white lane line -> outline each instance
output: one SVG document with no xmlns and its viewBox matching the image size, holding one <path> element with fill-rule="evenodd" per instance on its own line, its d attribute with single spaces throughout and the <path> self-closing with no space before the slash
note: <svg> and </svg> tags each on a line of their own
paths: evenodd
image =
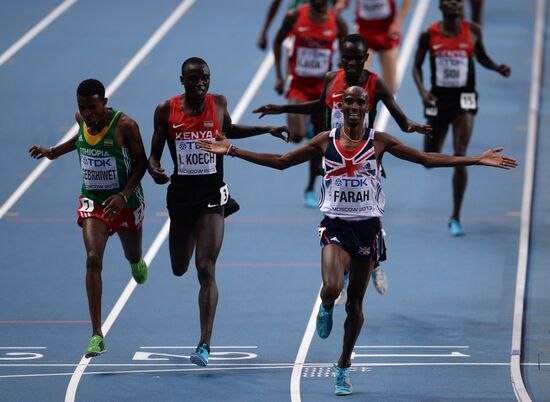
<svg viewBox="0 0 550 402">
<path fill-rule="evenodd" d="M 114 322 L 117 318 L 137 285 L 137 284 L 132 278 L 126 286 L 102 326 L 103 335 L 106 336 Z M 72 402 L 75 400 L 76 392 L 80 379 L 91 359 L 87 358 L 83 356 L 78 364 L 76 369 L 72 375 L 66 391 L 65 402 Z M 166 220 L 160 232 L 159 232 L 144 258 L 144 259 L 149 266 L 169 233 L 169 220 Z"/>
<path fill-rule="evenodd" d="M 196 345 L 194 346 L 140 346 L 140 349 L 196 349 Z M 254 349 L 258 348 L 258 346 L 210 346 L 210 349 L 238 349 L 249 348 Z"/>
<path fill-rule="evenodd" d="M 209 364 L 207 368 L 200 368 L 195 366 L 187 369 L 183 368 L 162 369 L 150 370 L 124 370 L 93 372 L 87 372 L 82 375 L 115 374 L 129 374 L 152 373 L 158 373 L 162 372 L 167 373 L 175 372 L 204 371 L 244 370 L 292 369 L 293 365 L 291 362 L 284 364 L 267 364 L 259 366 L 227 367 L 213 367 Z M 511 364 L 508 362 L 488 362 L 448 363 L 444 362 L 440 363 L 414 363 L 354 363 L 353 368 L 388 367 L 486 367 L 506 367 Z M 65 373 L 48 373 L 26 374 L 0 375 L 0 378 L 18 378 L 41 377 L 70 376 L 73 373 L 67 372 Z M 306 368 L 332 368 L 332 363 L 310 363 L 303 366 Z M 538 363 L 522 363 L 521 366 L 538 366 Z M 114 365 L 89 365 L 94 367 L 107 366 L 125 366 L 113 364 Z M 545 363 L 540 366 L 550 366 L 550 363 Z M 65 365 L 69 367 L 75 366 L 74 365 Z M 173 365 L 164 365 L 167 366 L 175 366 Z"/>
<path fill-rule="evenodd" d="M 261 83 L 260 79 L 265 79 L 264 66 L 273 58 L 271 52 L 265 58 L 251 82 L 243 94 L 237 106 L 240 110 L 234 110 L 238 113 L 232 120 L 235 125 L 242 115 L 242 111 L 249 105 L 242 101 L 246 95 L 248 104 Z M 118 316 L 131 295 L 137 284 L 132 280 L 130 280 L 102 327 L 103 335 L 107 335 L 108 331 Z M 65 402 L 74 402 L 79 381 L 91 359 L 83 357 L 72 376 L 66 392 Z M 170 220 L 168 218 L 163 227 L 159 233 L 144 259 L 149 265 L 157 253 L 159 248 L 163 244 L 169 233 Z M 185 1 L 181 5 L 189 3 L 192 4 L 194 0 L 189 1 Z"/>
<path fill-rule="evenodd" d="M 0 66 L 2 65 L 36 36 L 48 26 L 56 19 L 73 5 L 78 0 L 66 0 L 53 10 L 37 24 L 27 32 L 0 55 Z"/>
<path fill-rule="evenodd" d="M 537 0 L 536 9 L 536 19 L 534 33 L 533 58 L 532 67 L 528 122 L 527 142 L 524 161 L 525 165 L 521 217 L 519 246 L 513 322 L 513 331 L 511 348 L 510 369 L 511 381 L 517 400 L 521 402 L 532 402 L 524 383 L 520 367 L 523 330 L 523 320 L 526 280 L 528 263 L 531 225 L 537 137 L 542 76 L 546 9 L 546 0 Z"/>
<path fill-rule="evenodd" d="M 132 58 L 119 73 L 106 89 L 106 97 L 110 97 L 130 75 L 182 16 L 191 6 L 196 0 L 184 0 L 154 33 L 136 54 Z M 5 215 L 41 174 L 42 174 L 52 161 L 44 158 L 29 175 L 25 179 L 0 208 L 0 221 Z M 76 134 L 79 125 L 75 123 L 58 142 L 56 146 L 66 141 Z"/>
<path fill-rule="evenodd" d="M 399 88 L 414 45 L 418 36 L 429 5 L 430 0 L 419 0 L 417 3 L 405 36 L 406 39 L 399 53 L 397 64 L 397 86 Z M 321 301 L 319 294 L 314 305 L 301 343 L 296 358 L 291 377 L 290 390 L 291 402 L 301 402 L 300 387 L 300 383 L 303 365 L 304 365 L 308 350 L 315 332 L 315 324 L 317 312 Z M 384 108 L 375 126 L 377 131 L 384 131 L 388 121 L 389 114 L 386 108 Z"/>
</svg>

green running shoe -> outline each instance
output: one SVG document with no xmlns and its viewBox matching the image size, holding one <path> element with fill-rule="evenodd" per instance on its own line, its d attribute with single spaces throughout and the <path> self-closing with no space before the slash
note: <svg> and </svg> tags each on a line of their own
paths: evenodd
<svg viewBox="0 0 550 402">
<path fill-rule="evenodd" d="M 142 284 L 146 281 L 147 277 L 147 265 L 145 261 L 141 260 L 138 263 L 134 264 L 130 264 L 131 266 L 132 275 L 134 279 L 138 284 Z"/>
<path fill-rule="evenodd" d="M 95 357 L 96 356 L 100 355 L 106 352 L 105 344 L 104 341 L 103 337 L 102 337 L 98 335 L 94 335 L 91 339 L 90 343 L 86 351 L 85 356 L 87 358 Z"/>
</svg>

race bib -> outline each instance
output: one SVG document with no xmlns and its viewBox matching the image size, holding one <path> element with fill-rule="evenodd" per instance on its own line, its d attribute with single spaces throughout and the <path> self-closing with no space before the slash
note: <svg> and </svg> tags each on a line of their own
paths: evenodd
<svg viewBox="0 0 550 402">
<path fill-rule="evenodd" d="M 211 208 L 219 206 L 222 206 L 226 204 L 229 198 L 229 191 L 228 186 L 227 184 L 220 188 L 220 199 L 219 204 L 215 204 L 209 203 L 207 207 Z"/>
<path fill-rule="evenodd" d="M 359 17 L 364 20 L 382 20 L 387 18 L 391 16 L 391 11 L 390 0 L 357 0 Z"/>
<path fill-rule="evenodd" d="M 322 78 L 328 72 L 330 63 L 331 51 L 330 49 L 320 49 L 299 47 L 297 50 L 297 59 L 295 71 L 298 76 L 305 77 L 313 77 Z"/>
<path fill-rule="evenodd" d="M 468 67 L 468 61 L 467 57 L 452 57 L 438 56 L 435 58 L 436 72 L 436 85 L 440 87 L 463 87 L 467 85 Z"/>
<path fill-rule="evenodd" d="M 435 117 L 438 115 L 438 108 L 435 106 L 425 107 L 425 114 L 426 116 Z"/>
<path fill-rule="evenodd" d="M 77 210 L 81 212 L 86 212 L 90 213 L 94 211 L 94 204 L 93 200 L 83 197 L 81 197 L 80 200 L 80 208 Z"/>
<path fill-rule="evenodd" d="M 81 170 L 83 178 L 83 181 L 87 190 L 107 190 L 119 188 L 119 181 L 115 157 L 94 157 L 83 155 L 81 155 Z"/>
<path fill-rule="evenodd" d="M 371 190 L 373 188 L 369 177 L 361 176 L 363 177 L 351 178 L 335 178 L 334 181 L 331 196 L 331 202 L 333 211 L 338 212 L 362 212 L 374 210 L 373 209 L 376 203 Z"/>
<path fill-rule="evenodd" d="M 476 94 L 474 93 L 461 93 L 460 101 L 460 105 L 463 110 L 473 110 L 477 109 Z"/>
<path fill-rule="evenodd" d="M 194 140 L 175 140 L 177 160 L 178 172 L 179 175 L 203 175 L 214 174 L 217 172 L 216 165 L 216 155 L 202 150 L 198 148 Z"/>
</svg>

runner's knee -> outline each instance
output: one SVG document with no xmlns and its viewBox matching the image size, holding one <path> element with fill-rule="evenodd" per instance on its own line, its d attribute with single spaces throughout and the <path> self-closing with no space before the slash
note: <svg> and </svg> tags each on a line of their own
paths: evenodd
<svg viewBox="0 0 550 402">
<path fill-rule="evenodd" d="M 198 279 L 201 285 L 205 284 L 209 284 L 215 280 L 215 262 L 211 260 L 205 260 L 196 262 L 197 272 Z"/>
<path fill-rule="evenodd" d="M 87 270 L 93 272 L 101 272 L 102 268 L 102 259 L 96 252 L 90 251 L 87 253 L 86 266 Z"/>
</svg>

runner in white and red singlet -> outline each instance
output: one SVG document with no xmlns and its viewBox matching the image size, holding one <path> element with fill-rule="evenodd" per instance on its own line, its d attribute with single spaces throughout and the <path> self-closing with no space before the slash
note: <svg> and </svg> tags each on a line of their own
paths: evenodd
<svg viewBox="0 0 550 402">
<path fill-rule="evenodd" d="M 245 138 L 267 132 L 288 142 L 283 134 L 289 130 L 285 127 L 244 126 L 232 124 L 225 96 L 208 93 L 210 82 L 210 70 L 205 61 L 197 57 L 187 59 L 182 65 L 180 81 L 185 88 L 184 93 L 158 105 L 155 112 L 149 171 L 155 182 L 159 184 L 169 183 L 167 195 L 167 206 L 170 218 L 169 247 L 173 274 L 181 277 L 187 270 L 192 256 L 195 251 L 195 264 L 200 285 L 199 298 L 200 325 L 201 333 L 197 349 L 191 356 L 191 361 L 200 366 L 207 366 L 209 356 L 211 336 L 218 298 L 218 292 L 215 276 L 215 264 L 221 248 L 224 232 L 224 217 L 230 194 L 228 187 L 223 180 L 223 156 L 213 155 L 197 148 L 196 141 L 203 139 L 221 139 L 224 135 L 230 138 Z M 169 178 L 160 164 L 165 142 L 169 149 L 173 164 L 173 173 Z"/>
<path fill-rule="evenodd" d="M 483 43 L 481 30 L 478 24 L 463 21 L 464 0 L 440 0 L 439 4 L 444 20 L 432 24 L 420 36 L 414 62 L 413 75 L 425 108 L 424 114 L 428 122 L 433 128 L 433 138 L 425 138 L 424 151 L 439 152 L 443 146 L 449 126 L 452 125 L 453 137 L 453 144 L 455 155 L 465 155 L 473 131 L 474 117 L 478 108 L 478 95 L 475 88 L 475 59 L 486 68 L 495 71 L 507 78 L 512 71 L 507 65 L 495 63 L 487 54 Z M 454 236 L 462 236 L 464 232 L 460 222 L 460 213 L 467 182 L 467 171 L 465 166 L 455 168 L 453 179 L 453 208 L 449 223 L 450 234 Z M 425 57 L 429 53 L 431 80 L 431 91 L 426 90 L 423 82 L 422 67 Z"/>
</svg>

